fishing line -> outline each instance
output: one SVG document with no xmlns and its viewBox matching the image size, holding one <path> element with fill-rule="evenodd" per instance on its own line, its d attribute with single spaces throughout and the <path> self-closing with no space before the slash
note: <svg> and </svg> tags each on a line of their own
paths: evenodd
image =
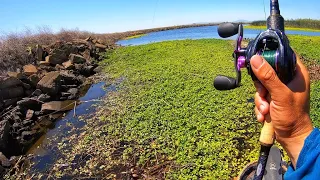
<svg viewBox="0 0 320 180">
<path fill-rule="evenodd" d="M 159 0 L 156 0 L 156 2 L 153 15 L 152 24 L 154 23 L 156 12 Z"/>
<path fill-rule="evenodd" d="M 266 9 L 265 2 L 266 1 L 262 0 L 263 2 L 264 12 L 265 16 L 265 20 L 267 20 Z"/>
</svg>

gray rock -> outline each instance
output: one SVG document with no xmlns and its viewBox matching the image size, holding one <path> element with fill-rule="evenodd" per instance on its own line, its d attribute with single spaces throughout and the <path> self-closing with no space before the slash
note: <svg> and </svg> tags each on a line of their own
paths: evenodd
<svg viewBox="0 0 320 180">
<path fill-rule="evenodd" d="M 24 92 L 23 87 L 19 86 L 17 87 L 12 87 L 4 89 L 0 89 L 0 99 L 10 99 L 20 97 L 24 95 Z"/>
<path fill-rule="evenodd" d="M 4 167 L 10 167 L 11 165 L 11 164 L 8 158 L 1 152 L 0 153 L 0 157 L 1 165 Z"/>
<path fill-rule="evenodd" d="M 0 89 L 4 89 L 20 85 L 23 83 L 18 79 L 13 77 L 3 77 L 5 78 L 0 78 Z"/>
<path fill-rule="evenodd" d="M 22 139 L 26 141 L 27 141 L 31 139 L 36 135 L 36 131 L 23 131 L 21 134 Z"/>
<path fill-rule="evenodd" d="M 36 98 L 25 98 L 21 100 L 16 103 L 22 108 L 34 110 L 39 110 L 41 108 L 41 104 L 43 103 L 39 102 Z"/>
<path fill-rule="evenodd" d="M 0 122 L 0 151 L 6 152 L 8 149 L 8 143 L 10 135 L 10 129 L 11 125 L 9 121 L 8 121 L 5 120 Z"/>
<path fill-rule="evenodd" d="M 40 96 L 42 93 L 43 92 L 39 89 L 36 89 L 32 94 L 32 96 Z"/>
<path fill-rule="evenodd" d="M 15 98 L 3 100 L 4 107 L 8 107 L 12 105 L 14 105 L 22 98 L 20 97 L 16 98 Z"/>
<path fill-rule="evenodd" d="M 23 88 L 28 90 L 31 89 L 31 85 L 26 83 L 23 83 Z"/>
<path fill-rule="evenodd" d="M 47 102 L 48 101 L 51 99 L 51 96 L 47 94 L 42 94 L 38 96 L 38 100 L 43 102 Z"/>
<path fill-rule="evenodd" d="M 98 73 L 102 72 L 102 68 L 99 66 L 93 69 L 95 70 L 92 70 L 96 73 Z"/>
<path fill-rule="evenodd" d="M 70 93 L 70 94 L 68 98 L 69 100 L 76 99 L 77 95 L 79 91 L 77 88 L 72 88 L 67 91 Z"/>
</svg>

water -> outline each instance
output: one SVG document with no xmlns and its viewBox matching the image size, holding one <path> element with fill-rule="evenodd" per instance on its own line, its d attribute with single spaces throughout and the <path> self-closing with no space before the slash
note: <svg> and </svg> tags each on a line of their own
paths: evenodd
<svg viewBox="0 0 320 180">
<path fill-rule="evenodd" d="M 194 39 L 198 39 L 211 38 L 221 39 L 218 34 L 217 32 L 218 26 L 206 26 L 202 27 L 194 27 L 188 28 L 178 29 L 163 31 L 149 33 L 144 36 L 137 38 L 125 40 L 121 40 L 116 43 L 123 46 L 134 45 L 139 45 L 157 42 L 172 40 Z M 289 30 L 285 32 L 287 33 L 286 34 L 296 35 L 319 36 L 320 36 L 320 32 L 299 31 L 295 30 Z M 265 30 L 249 29 L 245 29 L 244 32 L 244 38 L 248 38 L 253 39 L 261 32 Z M 234 36 L 226 39 L 230 39 L 235 40 L 238 36 Z"/>
<path fill-rule="evenodd" d="M 49 169 L 54 164 L 55 160 L 59 157 L 60 153 L 56 145 L 61 142 L 63 138 L 68 137 L 72 135 L 81 133 L 81 129 L 86 123 L 86 119 L 89 119 L 94 116 L 96 110 L 96 106 L 100 101 L 99 100 L 109 92 L 116 91 L 117 89 L 117 84 L 113 84 L 108 86 L 104 89 L 105 83 L 101 82 L 91 86 L 85 95 L 79 99 L 82 103 L 76 107 L 75 111 L 76 116 L 74 116 L 74 112 L 73 110 L 69 112 L 61 119 L 57 120 L 54 128 L 50 130 L 37 141 L 30 149 L 26 154 L 34 154 L 35 156 L 32 160 L 35 164 L 32 168 L 33 171 L 43 172 Z M 70 133 L 72 128 L 77 130 Z"/>
</svg>

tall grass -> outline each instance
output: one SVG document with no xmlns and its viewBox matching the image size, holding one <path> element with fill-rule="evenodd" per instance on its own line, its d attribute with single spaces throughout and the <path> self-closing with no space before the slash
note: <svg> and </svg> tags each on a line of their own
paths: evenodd
<svg viewBox="0 0 320 180">
<path fill-rule="evenodd" d="M 58 33 L 53 33 L 49 28 L 45 27 L 41 27 L 36 30 L 34 30 L 27 28 L 22 32 L 12 32 L 5 34 L 0 35 L 0 74 L 2 75 L 8 71 L 14 71 L 24 65 L 28 63 L 32 63 L 34 61 L 33 57 L 29 55 L 28 48 L 33 47 L 37 44 L 44 45 L 48 45 L 57 41 L 70 41 L 76 38 L 85 38 L 89 36 L 96 36 L 95 34 L 85 31 L 80 31 L 76 29 L 72 30 L 61 29 Z"/>
</svg>

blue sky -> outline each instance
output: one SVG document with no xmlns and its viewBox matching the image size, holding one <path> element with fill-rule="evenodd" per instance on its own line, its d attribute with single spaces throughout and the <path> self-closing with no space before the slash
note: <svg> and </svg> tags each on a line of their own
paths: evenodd
<svg viewBox="0 0 320 180">
<path fill-rule="evenodd" d="M 180 0 L 76 0 L 0 0 L 0 32 L 4 33 L 9 32 L 18 32 L 22 30 L 26 27 L 34 29 L 40 26 L 49 26 L 53 31 L 57 31 L 62 28 L 71 29 L 77 28 L 83 30 L 100 33 L 115 32 L 165 26 L 186 24 L 204 22 L 215 22 L 243 20 L 259 20 L 264 19 L 264 11 L 263 0 Z M 309 18 L 320 19 L 320 0 L 310 0 L 306 1 L 296 0 L 279 0 L 282 15 L 287 19 L 304 18 Z M 267 16 L 269 13 L 269 0 L 264 0 L 266 8 Z"/>
</svg>

